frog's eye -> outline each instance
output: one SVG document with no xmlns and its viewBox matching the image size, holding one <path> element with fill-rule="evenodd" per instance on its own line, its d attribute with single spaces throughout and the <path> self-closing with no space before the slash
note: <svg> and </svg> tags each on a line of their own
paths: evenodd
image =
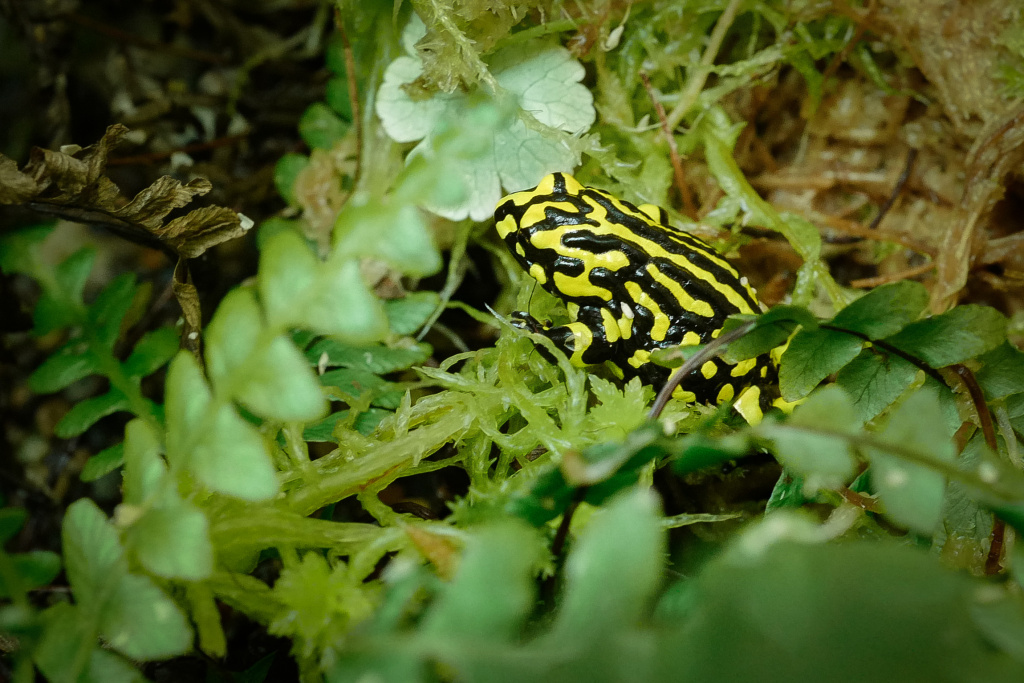
<svg viewBox="0 0 1024 683">
<path fill-rule="evenodd" d="M 670 227 L 667 211 L 660 207 L 652 204 L 643 204 L 637 207 L 639 211 L 647 216 L 657 223 L 657 224 Z"/>
</svg>

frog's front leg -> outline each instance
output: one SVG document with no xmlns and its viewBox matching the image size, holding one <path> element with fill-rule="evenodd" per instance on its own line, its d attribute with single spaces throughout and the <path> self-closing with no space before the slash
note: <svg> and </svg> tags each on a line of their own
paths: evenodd
<svg viewBox="0 0 1024 683">
<path fill-rule="evenodd" d="M 549 338 L 569 359 L 574 366 L 581 367 L 602 363 L 615 357 L 619 338 L 618 328 L 612 317 L 597 307 L 581 307 L 576 311 L 575 320 L 565 325 L 553 326 L 543 324 L 528 313 L 521 311 L 516 311 L 511 314 L 511 321 L 514 326 L 535 333 L 539 333 Z M 543 347 L 538 347 L 543 356 L 554 363 L 554 361 Z"/>
</svg>

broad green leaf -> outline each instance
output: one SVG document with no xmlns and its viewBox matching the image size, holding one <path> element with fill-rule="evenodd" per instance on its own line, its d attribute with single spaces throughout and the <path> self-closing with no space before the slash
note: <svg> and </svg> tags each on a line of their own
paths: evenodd
<svg viewBox="0 0 1024 683">
<path fill-rule="evenodd" d="M 956 307 L 945 313 L 925 319 L 909 325 L 900 332 L 885 339 L 888 344 L 925 361 L 932 367 L 939 368 L 968 360 L 995 348 L 1005 340 L 1007 320 L 1001 313 L 991 307 L 969 304 Z"/>
<path fill-rule="evenodd" d="M 28 513 L 24 508 L 10 507 L 0 508 L 0 547 L 7 543 L 21 529 L 28 517 Z"/>
<path fill-rule="evenodd" d="M 173 468 L 187 468 L 191 458 L 192 444 L 204 430 L 201 423 L 207 413 L 211 399 L 210 389 L 194 357 L 186 351 L 180 351 L 170 363 L 167 374 L 165 391 L 166 451 L 169 462 Z"/>
<path fill-rule="evenodd" d="M 127 566 L 117 533 L 105 515 L 92 500 L 83 497 L 69 506 L 62 525 L 62 543 L 66 573 L 77 603 L 87 610 L 102 610 L 107 605 L 117 585 L 127 573 Z"/>
<path fill-rule="evenodd" d="M 171 327 L 163 327 L 146 333 L 134 347 L 131 354 L 124 364 L 124 370 L 131 377 L 145 377 L 151 374 L 168 362 L 173 357 L 180 347 L 180 341 L 178 331 Z"/>
<path fill-rule="evenodd" d="M 112 280 L 100 293 L 89 307 L 88 316 L 94 331 L 94 335 L 100 345 L 106 348 L 112 349 L 119 336 L 123 320 L 131 305 L 138 289 L 134 274 L 123 274 Z"/>
<path fill-rule="evenodd" d="M 397 335 L 412 335 L 420 329 L 440 303 L 440 296 L 435 292 L 429 291 L 409 292 L 404 297 L 385 301 L 385 308 L 391 332 Z"/>
<path fill-rule="evenodd" d="M 828 329 L 819 328 L 811 330 L 803 329 L 795 334 L 782 357 L 779 367 L 779 382 L 782 398 L 788 401 L 795 401 L 807 395 L 830 375 L 840 370 L 859 354 L 864 342 L 857 337 Z"/>
<path fill-rule="evenodd" d="M 779 306 L 756 318 L 755 327 L 746 335 L 730 343 L 724 357 L 729 363 L 756 357 L 768 352 L 784 343 L 800 324 L 806 329 L 813 329 L 817 324 L 817 320 L 802 307 L 792 306 Z M 749 320 L 749 316 L 735 316 L 727 320 L 723 332 L 728 332 Z"/>
<path fill-rule="evenodd" d="M 141 505 L 154 495 L 163 481 L 168 468 L 160 455 L 161 450 L 160 437 L 148 423 L 140 419 L 134 419 L 126 425 L 123 451 L 125 467 L 123 485 L 123 501 L 130 505 Z"/>
<path fill-rule="evenodd" d="M 146 683 L 147 679 L 125 659 L 111 652 L 97 647 L 92 651 L 87 669 L 80 683 Z"/>
<path fill-rule="evenodd" d="M 298 127 L 300 135 L 305 143 L 312 149 L 329 149 L 348 132 L 350 125 L 341 119 L 324 102 L 313 102 L 305 111 L 300 118 Z"/>
<path fill-rule="evenodd" d="M 98 366 L 93 356 L 85 349 L 80 341 L 76 341 L 50 356 L 30 375 L 28 382 L 32 391 L 38 394 L 45 394 L 59 391 L 79 380 L 98 372 Z"/>
<path fill-rule="evenodd" d="M 19 590 L 34 590 L 50 584 L 60 572 L 61 562 L 59 555 L 49 551 L 35 550 L 22 553 L 7 555 L 9 566 L 17 577 Z M 12 587 L 7 585 L 3 576 L 0 576 L 0 599 L 10 599 L 12 595 Z"/>
<path fill-rule="evenodd" d="M 192 644 L 192 631 L 184 615 L 176 603 L 170 599 L 147 577 L 125 574 L 117 584 L 116 592 L 100 616 L 100 632 L 111 647 L 134 659 L 145 660 L 162 659 L 186 653 Z"/>
<path fill-rule="evenodd" d="M 83 607 L 61 602 L 44 611 L 41 616 L 44 626 L 44 630 L 40 642 L 32 652 L 33 660 L 47 681 L 54 683 L 78 683 L 89 664 L 92 654 L 97 647 L 97 634 L 89 625 L 89 620 L 83 618 Z"/>
<path fill-rule="evenodd" d="M 83 482 L 90 482 L 95 481 L 119 468 L 124 462 L 124 456 L 123 443 L 118 443 L 102 450 L 89 458 L 83 466 L 80 478 Z"/>
<path fill-rule="evenodd" d="M 695 599 L 688 619 L 659 646 L 660 667 L 648 680 L 700 681 L 704 683 L 756 681 L 760 683 L 888 681 L 985 681 L 989 683 L 1017 681 L 1024 673 L 1022 665 L 995 651 L 991 642 L 981 636 L 972 615 L 973 608 L 990 600 L 982 581 L 948 570 L 926 552 L 893 543 L 860 541 L 819 545 L 773 544 L 741 563 L 724 555 L 705 566 L 693 587 Z"/>
<path fill-rule="evenodd" d="M 981 356 L 978 360 L 982 363 L 982 367 L 975 374 L 977 380 L 989 400 L 996 400 L 1017 393 L 1024 392 L 1024 354 L 1009 342 L 1005 342 L 997 348 Z"/>
<path fill-rule="evenodd" d="M 892 336 L 919 318 L 927 306 L 929 297 L 927 289 L 919 283 L 907 279 L 875 288 L 840 311 L 831 321 L 831 325 L 859 333 L 873 340 Z"/>
<path fill-rule="evenodd" d="M 283 199 L 291 206 L 297 206 L 294 188 L 297 177 L 309 164 L 309 156 L 293 153 L 286 153 L 279 158 L 274 168 L 274 181 L 275 187 Z"/>
<path fill-rule="evenodd" d="M 551 637 L 556 642 L 560 640 L 591 642 L 605 631 L 637 623 L 659 584 L 662 574 L 665 534 L 659 522 L 659 503 L 650 491 L 637 488 L 619 495 L 604 509 L 596 513 L 574 545 L 565 565 L 565 590 L 561 605 L 552 627 Z"/>
<path fill-rule="evenodd" d="M 285 229 L 275 233 L 261 246 L 260 265 L 257 277 L 260 298 L 271 325 L 285 326 L 299 323 L 302 319 L 301 309 L 317 284 L 321 264 L 301 235 L 295 231 Z"/>
<path fill-rule="evenodd" d="M 322 339 L 305 352 L 307 360 L 318 366 L 326 353 L 326 367 L 340 366 L 360 369 L 380 375 L 384 375 L 420 364 L 427 360 L 433 351 L 430 345 L 421 343 L 404 346 L 397 345 L 388 347 L 382 344 L 355 346 L 342 343 L 332 339 Z"/>
<path fill-rule="evenodd" d="M 509 520 L 499 524 L 474 530 L 466 544 L 455 578 L 433 605 L 423 620 L 422 633 L 449 641 L 467 640 L 492 643 L 512 640 L 516 638 L 523 623 L 534 607 L 535 591 L 533 572 L 543 557 L 537 532 L 522 523 Z"/>
<path fill-rule="evenodd" d="M 232 383 L 233 396 L 254 413 L 263 417 L 280 421 L 308 421 L 320 418 L 326 413 L 327 405 L 315 376 L 302 355 L 287 337 L 282 335 L 257 349 L 250 357 L 246 365 Z"/>
<path fill-rule="evenodd" d="M 44 224 L 20 229 L 3 235 L 0 239 L 0 270 L 8 274 L 19 273 L 32 276 L 39 261 L 39 254 L 41 246 L 53 230 L 53 224 Z"/>
<path fill-rule="evenodd" d="M 83 434 L 87 430 L 100 419 L 117 412 L 130 410 L 130 404 L 126 396 L 112 386 L 106 393 L 76 403 L 61 419 L 54 428 L 54 434 L 60 438 L 69 438 Z"/>
<path fill-rule="evenodd" d="M 807 489 L 832 488 L 845 484 L 854 474 L 856 465 L 848 441 L 841 435 L 855 432 L 859 425 L 851 400 L 841 388 L 829 384 L 815 392 L 802 404 L 795 409 L 791 419 L 784 424 L 765 422 L 754 428 L 754 433 L 773 442 L 773 452 L 781 464 L 791 471 L 804 477 Z"/>
<path fill-rule="evenodd" d="M 838 373 L 836 383 L 844 389 L 852 399 L 859 418 L 862 422 L 872 419 L 880 413 L 901 395 L 914 380 L 919 370 L 915 365 L 897 356 L 885 353 L 875 347 L 865 350 Z"/>
<path fill-rule="evenodd" d="M 376 200 L 360 203 L 354 200 L 345 205 L 335 224 L 335 253 L 347 259 L 358 256 L 378 258 L 407 274 L 423 277 L 437 272 L 443 264 L 431 233 L 419 210 L 414 205 L 387 203 Z"/>
<path fill-rule="evenodd" d="M 199 481 L 213 490 L 247 500 L 266 500 L 276 495 L 279 485 L 267 448 L 259 432 L 247 422 L 229 405 L 220 405 L 211 417 L 205 429 L 198 437 L 191 453 L 190 468 Z"/>
<path fill-rule="evenodd" d="M 933 534 L 940 515 L 946 484 L 944 475 L 918 461 L 922 459 L 940 464 L 954 461 L 955 451 L 951 436 L 945 429 L 945 422 L 937 397 L 929 391 L 918 391 L 911 395 L 895 410 L 881 435 L 882 439 L 894 447 L 891 451 L 881 448 L 865 448 L 871 464 L 871 480 L 884 507 L 886 515 L 896 523 L 922 534 Z M 918 455 L 913 460 L 901 455 L 901 451 L 910 451 Z"/>
<path fill-rule="evenodd" d="M 240 370 L 239 374 L 244 375 L 253 370 L 251 355 L 255 349 L 264 327 L 261 313 L 252 290 L 244 288 L 236 288 L 227 294 L 221 302 L 206 331 L 206 357 L 207 367 L 212 383 L 216 386 L 234 381 L 234 373 Z"/>
<path fill-rule="evenodd" d="M 456 221 L 468 217 L 477 222 L 489 217 L 500 197 L 502 185 L 511 192 L 535 186 L 543 176 L 554 171 L 569 171 L 580 162 L 578 153 L 553 134 L 536 130 L 536 126 L 528 126 L 517 116 L 495 116 L 493 103 L 474 108 L 463 93 L 440 94 L 427 98 L 412 98 L 404 86 L 417 80 L 424 71 L 419 56 L 400 56 L 387 67 L 376 100 L 376 111 L 388 136 L 399 142 L 423 141 L 407 156 L 407 162 L 448 154 L 452 157 L 439 181 L 452 181 L 466 192 L 458 199 L 428 202 L 429 210 Z M 510 108 L 529 112 L 540 124 L 573 134 L 583 133 L 594 123 L 595 115 L 591 91 L 580 83 L 585 70 L 563 47 L 549 43 L 533 42 L 511 46 L 488 57 L 491 72 L 510 100 Z M 460 150 L 443 151 L 445 130 L 459 129 Z M 413 21 L 406 30 L 424 30 Z M 476 131 L 476 139 L 469 141 L 469 131 Z M 416 41 L 405 40 L 407 46 Z"/>
<path fill-rule="evenodd" d="M 213 569 L 213 553 L 209 538 L 207 518 L 199 509 L 180 499 L 174 493 L 167 493 L 161 496 L 158 503 L 148 508 L 141 518 L 133 523 L 126 533 L 126 542 L 146 570 L 158 576 L 189 581 L 198 581 L 208 577 Z"/>
</svg>

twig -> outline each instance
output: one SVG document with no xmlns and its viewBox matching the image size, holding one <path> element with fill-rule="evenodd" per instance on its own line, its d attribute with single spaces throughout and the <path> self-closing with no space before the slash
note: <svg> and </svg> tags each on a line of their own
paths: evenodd
<svg viewBox="0 0 1024 683">
<path fill-rule="evenodd" d="M 641 71 L 640 76 L 644 86 L 654 106 L 661 124 L 662 131 L 669 146 L 670 160 L 673 167 L 675 183 L 684 205 L 684 213 L 692 220 L 697 220 L 698 216 L 697 210 L 682 164 L 672 130 L 669 128 L 664 107 L 656 97 L 651 86 L 647 72 Z"/>
<path fill-rule="evenodd" d="M 877 228 L 884 217 L 892 207 L 901 194 L 912 172 L 918 152 L 916 148 L 911 148 L 908 153 L 904 168 L 899 177 L 890 195 L 880 208 L 878 213 L 868 226 L 869 229 L 873 230 Z"/>
<path fill-rule="evenodd" d="M 356 187 L 361 174 L 362 162 L 363 128 L 359 102 L 355 63 L 352 48 L 341 18 L 340 10 L 336 5 L 334 14 L 335 26 L 343 45 L 343 51 L 346 68 L 346 77 L 355 133 L 355 168 L 353 174 L 352 186 Z"/>
<path fill-rule="evenodd" d="M 995 428 L 992 416 L 984 397 L 983 392 L 972 371 L 966 366 L 962 364 L 956 364 L 949 367 L 953 375 L 968 392 L 977 414 L 986 444 L 993 452 L 997 451 L 997 441 Z M 1002 571 L 1001 561 L 1006 529 L 1005 522 L 996 516 L 990 536 L 990 548 L 985 563 L 985 574 L 994 575 Z"/>
<path fill-rule="evenodd" d="M 896 273 L 868 278 L 863 278 L 850 281 L 849 286 L 855 288 L 870 288 L 897 281 L 912 278 L 927 272 L 935 268 L 935 262 L 929 262 L 924 264 L 903 270 Z"/>
<path fill-rule="evenodd" d="M 228 146 L 248 137 L 249 132 L 226 136 L 203 142 L 194 143 L 170 150 L 127 156 L 121 156 L 107 159 L 107 166 L 141 165 L 153 163 L 170 157 L 178 153 L 190 154 L 196 152 Z"/>
<path fill-rule="evenodd" d="M 229 59 L 213 53 L 179 46 L 151 40 L 108 25 L 86 16 L 75 13 L 68 13 L 63 16 L 71 22 L 83 27 L 112 38 L 119 42 L 133 45 L 141 48 L 160 52 L 188 59 L 216 64 L 222 64 L 229 63 Z"/>
<path fill-rule="evenodd" d="M 649 412 L 649 419 L 657 419 L 667 404 L 676 387 L 680 385 L 685 378 L 700 367 L 708 360 L 716 356 L 724 346 L 748 333 L 755 325 L 755 321 L 750 321 L 725 334 L 721 335 L 706 345 L 674 372 L 666 383 L 660 390 Z"/>
</svg>

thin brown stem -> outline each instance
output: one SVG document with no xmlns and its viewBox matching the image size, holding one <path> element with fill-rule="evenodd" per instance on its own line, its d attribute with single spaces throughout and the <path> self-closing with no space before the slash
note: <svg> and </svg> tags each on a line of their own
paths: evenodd
<svg viewBox="0 0 1024 683">
<path fill-rule="evenodd" d="M 355 167 L 352 183 L 353 187 L 357 186 L 362 168 L 363 125 L 359 101 L 355 62 L 351 44 L 344 27 L 340 11 L 336 6 L 334 16 L 336 29 L 342 42 L 344 59 L 346 68 L 346 75 L 348 94 L 350 101 L 355 132 Z"/>
<path fill-rule="evenodd" d="M 684 205 L 684 213 L 692 220 L 698 220 L 698 211 L 684 171 L 672 130 L 670 129 L 664 108 L 653 92 L 648 75 L 641 70 L 640 76 L 644 86 L 652 102 L 660 122 L 663 134 L 669 146 L 670 160 L 673 168 L 675 184 Z"/>
</svg>

